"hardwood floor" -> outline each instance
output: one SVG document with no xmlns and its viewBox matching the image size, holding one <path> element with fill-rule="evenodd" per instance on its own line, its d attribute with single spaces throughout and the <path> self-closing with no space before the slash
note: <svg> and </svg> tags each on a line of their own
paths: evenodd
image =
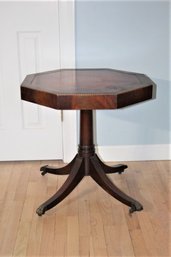
<svg viewBox="0 0 171 257">
<path fill-rule="evenodd" d="M 36 208 L 50 196 L 55 193 L 65 180 L 67 176 L 57 176 L 46 174 L 43 178 L 40 174 L 39 167 L 45 164 L 62 166 L 62 162 L 38 162 L 0 162 L 0 257 L 25 256 L 32 257 L 41 256 L 48 257 L 57 256 L 62 257 L 66 256 L 71 257 L 118 257 L 137 256 L 146 257 L 171 256 L 171 191 L 169 191 L 169 170 L 171 162 L 165 161 L 127 162 L 129 168 L 121 175 L 117 174 L 109 175 L 118 187 L 141 202 L 144 207 L 144 211 L 133 213 L 131 217 L 128 213 L 128 208 L 113 198 L 105 192 L 89 177 L 85 177 L 75 190 L 61 203 L 41 217 L 38 217 L 35 212 Z"/>
</svg>

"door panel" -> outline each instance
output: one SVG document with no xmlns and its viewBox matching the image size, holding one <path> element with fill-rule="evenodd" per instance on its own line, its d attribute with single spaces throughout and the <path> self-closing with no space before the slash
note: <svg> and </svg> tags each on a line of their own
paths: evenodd
<svg viewBox="0 0 171 257">
<path fill-rule="evenodd" d="M 58 1 L 54 2 L 0 2 L 0 146 L 0 160 L 24 160 L 47 159 L 63 159 L 62 148 L 62 131 L 61 112 L 26 102 L 20 100 L 20 85 L 22 81 L 27 74 L 60 68 L 60 55 L 59 32 L 58 7 Z"/>
</svg>

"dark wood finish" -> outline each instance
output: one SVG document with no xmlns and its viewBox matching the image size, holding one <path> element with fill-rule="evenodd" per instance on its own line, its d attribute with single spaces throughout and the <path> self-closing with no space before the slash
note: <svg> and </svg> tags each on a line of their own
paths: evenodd
<svg viewBox="0 0 171 257">
<path fill-rule="evenodd" d="M 48 173 L 56 175 L 65 175 L 70 174 L 70 172 L 75 161 L 76 157 L 76 155 L 73 160 L 67 165 L 61 168 L 57 168 L 47 165 L 41 167 L 40 171 L 42 171 L 41 175 L 42 174 L 43 177 L 46 173 Z"/>
<path fill-rule="evenodd" d="M 112 181 L 106 176 L 105 172 L 98 161 L 98 159 L 96 155 L 95 155 L 91 157 L 91 163 L 93 167 L 91 170 L 91 176 L 105 191 L 118 200 L 123 203 L 131 207 L 131 212 L 135 211 L 139 211 L 143 209 L 143 206 L 137 201 L 130 197 L 124 193 L 118 188 L 114 185 Z"/>
<path fill-rule="evenodd" d="M 125 204 L 131 207 L 130 212 L 139 211 L 143 209 L 142 205 L 139 202 L 128 196 L 115 186 L 113 182 L 107 177 L 106 173 L 122 173 L 128 165 L 120 164 L 113 167 L 108 166 L 101 161 L 95 153 L 95 149 L 93 139 L 93 114 L 92 110 L 97 109 L 114 109 L 123 107 L 150 99 L 155 96 L 156 87 L 154 82 L 144 74 L 134 73 L 108 69 L 69 69 L 65 70 L 58 70 L 28 75 L 23 82 L 21 86 L 21 98 L 24 100 L 56 109 L 80 109 L 80 143 L 78 149 L 78 153 L 71 163 L 62 168 L 58 168 L 47 166 L 41 167 L 42 175 L 49 173 L 57 175 L 61 175 L 70 174 L 62 187 L 48 200 L 37 209 L 37 214 L 41 216 L 46 211 L 53 207 L 65 198 L 78 184 L 84 176 L 89 175 L 107 192 L 115 198 Z"/>
<path fill-rule="evenodd" d="M 44 214 L 45 212 L 46 211 L 52 208 L 64 199 L 78 184 L 82 179 L 84 175 L 84 173 L 80 171 L 82 171 L 83 158 L 82 158 L 78 156 L 77 157 L 72 167 L 69 175 L 67 179 L 60 189 L 59 189 L 55 195 L 54 195 L 48 200 L 39 207 L 36 212 L 40 216 Z"/>
<path fill-rule="evenodd" d="M 93 115 L 91 110 L 81 110 L 80 113 L 80 146 L 93 146 Z"/>
<path fill-rule="evenodd" d="M 128 166 L 124 164 L 120 164 L 113 166 L 109 166 L 103 163 L 97 155 L 96 156 L 98 159 L 98 161 L 102 167 L 105 172 L 105 173 L 109 174 L 112 173 L 110 174 L 115 173 L 119 173 L 120 175 L 123 171 L 124 173 L 124 170 L 128 168 Z"/>
<path fill-rule="evenodd" d="M 155 83 L 149 78 L 143 74 L 127 72 L 109 69 L 70 69 L 66 70 L 58 70 L 28 75 L 23 82 L 21 86 L 21 99 L 56 109 L 61 109 L 65 110 L 70 109 L 86 110 L 99 109 L 114 109 L 123 107 L 144 101 L 152 98 L 155 91 Z"/>
<path fill-rule="evenodd" d="M 45 173 L 58 174 L 62 175 L 65 174 L 69 174 L 68 178 L 62 187 L 58 190 L 54 196 L 53 196 L 39 207 L 36 212 L 39 216 L 43 215 L 46 211 L 50 209 L 56 205 L 66 197 L 78 184 L 84 176 L 89 175 L 107 192 L 115 198 L 125 204 L 131 207 L 129 212 L 139 211 L 143 209 L 142 205 L 137 201 L 127 195 L 117 188 L 107 176 L 106 173 L 122 173 L 128 166 L 122 164 L 111 167 L 104 164 L 98 157 L 95 153 L 95 147 L 93 143 L 93 110 L 81 110 L 80 113 L 80 143 L 78 153 L 71 163 L 63 168 L 56 169 L 51 167 L 45 166 L 40 169 L 43 171 L 43 176 Z"/>
</svg>

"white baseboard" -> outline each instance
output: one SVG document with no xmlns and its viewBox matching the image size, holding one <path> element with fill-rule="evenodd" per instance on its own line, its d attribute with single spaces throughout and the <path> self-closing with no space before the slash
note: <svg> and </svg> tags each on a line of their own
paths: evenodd
<svg viewBox="0 0 171 257">
<path fill-rule="evenodd" d="M 130 145 L 110 146 L 97 146 L 96 149 L 97 152 L 104 162 L 105 161 L 132 161 L 153 160 L 171 160 L 171 144 L 156 144 L 152 145 Z"/>
</svg>

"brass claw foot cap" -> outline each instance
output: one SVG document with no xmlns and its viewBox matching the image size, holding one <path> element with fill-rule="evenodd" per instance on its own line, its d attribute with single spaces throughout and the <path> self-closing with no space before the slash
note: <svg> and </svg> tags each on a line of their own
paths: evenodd
<svg viewBox="0 0 171 257">
<path fill-rule="evenodd" d="M 140 211 L 143 210 L 143 206 L 138 202 L 137 202 L 133 204 L 132 205 L 130 209 L 129 210 L 130 215 L 131 214 L 136 211 Z"/>
<path fill-rule="evenodd" d="M 39 215 L 37 216 L 42 216 L 45 212 L 45 208 L 42 206 L 40 206 L 36 211 L 36 213 Z"/>
<path fill-rule="evenodd" d="M 47 173 L 46 169 L 48 165 L 44 165 L 46 166 L 42 166 L 40 169 L 41 172 L 42 170 L 41 175 L 43 176 Z"/>
</svg>

